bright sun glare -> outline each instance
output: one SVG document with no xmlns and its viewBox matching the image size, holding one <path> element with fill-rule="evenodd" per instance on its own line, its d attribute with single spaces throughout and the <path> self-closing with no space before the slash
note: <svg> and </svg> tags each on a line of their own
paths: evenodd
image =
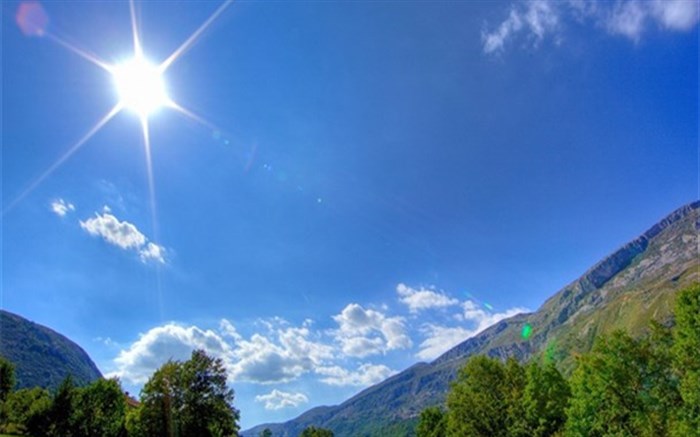
<svg viewBox="0 0 700 437">
<path fill-rule="evenodd" d="M 147 117 L 170 102 L 160 69 L 142 57 L 136 57 L 115 66 L 112 73 L 122 107 L 133 111 L 142 117 Z"/>
</svg>

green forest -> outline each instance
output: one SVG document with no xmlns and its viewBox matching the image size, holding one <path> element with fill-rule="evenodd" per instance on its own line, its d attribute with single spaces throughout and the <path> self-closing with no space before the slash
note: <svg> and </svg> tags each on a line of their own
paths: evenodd
<svg viewBox="0 0 700 437">
<path fill-rule="evenodd" d="M 472 356 L 460 371 L 447 396 L 446 404 L 423 410 L 414 433 L 419 437 L 468 436 L 518 437 L 523 436 L 655 436 L 690 437 L 700 436 L 700 283 L 677 293 L 673 326 L 665 326 L 652 322 L 645 337 L 634 338 L 621 331 L 598 338 L 591 352 L 576 356 L 576 367 L 570 375 L 561 374 L 554 358 L 545 352 L 525 365 L 510 358 L 505 362 L 487 356 Z M 39 387 L 16 390 L 13 364 L 0 358 L 0 434 L 37 437 L 238 436 L 239 411 L 234 407 L 234 392 L 226 384 L 226 370 L 221 360 L 208 356 L 204 351 L 196 350 L 187 361 L 168 361 L 157 370 L 143 387 L 138 401 L 125 394 L 117 379 L 101 379 L 79 388 L 69 376 L 53 393 Z M 305 437 L 333 437 L 331 430 L 310 426 L 301 433 Z M 259 435 L 273 437 L 267 428 Z"/>
</svg>

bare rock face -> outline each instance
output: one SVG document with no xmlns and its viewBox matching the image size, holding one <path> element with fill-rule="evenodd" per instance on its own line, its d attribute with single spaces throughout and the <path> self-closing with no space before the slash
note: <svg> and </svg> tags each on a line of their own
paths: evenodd
<svg viewBox="0 0 700 437">
<path fill-rule="evenodd" d="M 331 428 L 337 436 L 373 435 L 380 436 L 398 432 L 401 436 L 402 426 L 408 427 L 425 407 L 443 403 L 451 381 L 469 356 L 483 354 L 504 359 L 511 356 L 523 361 L 535 355 L 544 353 L 556 359 L 565 372 L 573 367 L 572 352 L 584 352 L 590 349 L 596 336 L 618 329 L 624 329 L 633 334 L 640 334 L 652 318 L 664 322 L 670 318 L 675 292 L 700 280 L 700 265 L 698 232 L 700 228 L 700 202 L 694 202 L 676 210 L 641 235 L 595 265 L 579 278 L 553 295 L 537 311 L 503 320 L 451 349 L 431 363 L 420 363 L 362 392 L 338 406 L 315 408 L 284 424 L 265 424 L 242 433 L 247 437 L 255 436 L 266 427 L 273 431 L 273 435 L 296 436 L 308 425 Z M 525 341 L 519 334 L 524 324 L 530 324 L 534 334 Z"/>
</svg>

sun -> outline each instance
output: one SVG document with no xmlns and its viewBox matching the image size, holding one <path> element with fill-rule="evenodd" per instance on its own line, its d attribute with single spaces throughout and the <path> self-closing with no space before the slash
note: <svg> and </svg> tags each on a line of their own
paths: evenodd
<svg viewBox="0 0 700 437">
<path fill-rule="evenodd" d="M 138 116 L 142 130 L 148 176 L 152 219 L 155 229 L 156 217 L 154 179 L 151 159 L 151 143 L 149 129 L 149 118 L 163 107 L 172 109 L 205 126 L 217 130 L 212 124 L 170 98 L 163 74 L 184 54 L 195 44 L 200 37 L 234 0 L 225 0 L 200 27 L 195 30 L 178 48 L 159 64 L 152 63 L 144 54 L 139 34 L 135 3 L 138 0 L 129 0 L 129 5 L 134 52 L 131 58 L 121 63 L 115 64 L 108 63 L 91 53 L 76 46 L 58 34 L 48 29 L 48 17 L 39 2 L 23 2 L 17 17 L 18 24 L 26 35 L 45 37 L 104 70 L 110 74 L 119 100 L 104 116 L 46 170 L 33 180 L 14 200 L 3 206 L 0 216 L 4 216 L 79 150 L 99 131 L 118 114 L 124 110 L 132 112 Z"/>
<path fill-rule="evenodd" d="M 143 118 L 152 115 L 160 108 L 169 104 L 170 100 L 168 96 L 166 85 L 160 69 L 142 56 L 137 56 L 113 67 L 112 73 L 113 79 L 119 98 L 120 105 L 124 108 L 130 110 Z"/>
</svg>

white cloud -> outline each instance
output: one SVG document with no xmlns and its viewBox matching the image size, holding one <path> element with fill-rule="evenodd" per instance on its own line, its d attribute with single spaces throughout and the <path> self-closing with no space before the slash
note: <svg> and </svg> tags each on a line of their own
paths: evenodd
<svg viewBox="0 0 700 437">
<path fill-rule="evenodd" d="M 308 402 L 308 397 L 302 393 L 291 393 L 273 389 L 270 393 L 262 395 L 258 395 L 254 398 L 256 402 L 264 402 L 265 409 L 270 410 L 278 410 L 280 409 L 297 407 Z"/>
<path fill-rule="evenodd" d="M 436 358 L 443 353 L 474 335 L 474 331 L 459 327 L 448 327 L 431 324 L 425 324 L 422 329 L 427 338 L 419 345 L 419 351 L 416 355 L 419 359 L 428 361 Z"/>
<path fill-rule="evenodd" d="M 559 40 L 565 23 L 572 19 L 580 23 L 588 21 L 611 34 L 622 35 L 636 42 L 652 24 L 662 29 L 674 31 L 688 31 L 694 28 L 700 18 L 699 6 L 697 0 L 621 0 L 614 2 L 599 2 L 591 0 L 573 0 L 563 1 L 541 0 L 528 0 L 530 1 L 513 3 L 506 19 L 490 31 L 482 31 L 483 51 L 488 54 L 502 52 L 509 41 L 521 34 L 535 47 L 548 36 L 552 36 Z"/>
<path fill-rule="evenodd" d="M 149 241 L 147 237 L 133 224 L 126 221 L 120 221 L 117 217 L 113 215 L 108 207 L 104 207 L 102 214 L 95 212 L 95 216 L 84 221 L 79 221 L 81 228 L 93 236 L 99 236 L 109 243 L 125 250 L 132 250 L 138 253 L 140 259 L 144 262 L 149 260 L 153 260 L 161 263 L 165 263 L 164 253 L 165 249 L 161 246 Z"/>
<path fill-rule="evenodd" d="M 63 217 L 69 212 L 75 211 L 75 207 L 72 203 L 68 202 L 61 198 L 52 201 L 50 206 L 51 210 L 56 214 L 61 217 Z"/>
<path fill-rule="evenodd" d="M 233 354 L 233 364 L 231 368 L 231 376 L 235 380 L 263 383 L 289 382 L 323 364 L 334 357 L 333 348 L 321 342 L 310 340 L 311 333 L 307 327 L 288 327 L 275 329 L 272 339 L 257 333 L 252 335 L 249 340 L 238 339 Z"/>
<path fill-rule="evenodd" d="M 448 297 L 445 293 L 425 288 L 415 289 L 408 286 L 400 282 L 396 287 L 400 302 L 408 306 L 411 313 L 417 313 L 422 310 L 434 308 L 442 308 L 460 304 L 458 299 Z"/>
<path fill-rule="evenodd" d="M 357 303 L 350 303 L 341 312 L 332 318 L 339 324 L 339 329 L 335 331 L 336 340 L 340 343 L 344 354 L 353 357 L 362 357 L 382 353 L 390 350 L 407 348 L 412 346 L 411 338 L 407 335 L 403 317 L 387 317 L 381 312 L 370 309 L 365 309 Z"/>
<path fill-rule="evenodd" d="M 517 314 L 529 312 L 528 309 L 521 307 L 510 308 L 503 312 L 499 312 L 495 313 L 481 309 L 476 303 L 470 300 L 462 302 L 463 313 L 459 315 L 459 319 L 472 323 L 475 327 L 472 336 L 477 334 L 494 324 L 506 318 L 511 317 Z"/>
<path fill-rule="evenodd" d="M 462 313 L 458 314 L 456 318 L 460 321 L 469 325 L 469 327 L 460 326 L 454 327 L 450 327 L 433 324 L 423 324 L 421 330 L 425 337 L 419 346 L 419 351 L 416 355 L 419 359 L 426 360 L 432 360 L 462 342 L 476 335 L 499 321 L 523 312 L 529 312 L 526 308 L 517 307 L 509 309 L 503 312 L 499 312 L 495 313 L 481 309 L 475 302 L 468 300 L 462 303 Z"/>
<path fill-rule="evenodd" d="M 322 375 L 321 381 L 329 385 L 340 386 L 368 386 L 380 382 L 397 372 L 384 365 L 378 365 L 366 363 L 360 365 L 356 371 L 351 371 L 338 366 L 321 367 L 315 370 L 317 374 Z"/>
<path fill-rule="evenodd" d="M 111 374 L 136 384 L 144 383 L 153 372 L 169 359 L 182 360 L 188 358 L 194 349 L 203 349 L 214 356 L 222 359 L 229 373 L 229 380 L 234 381 L 245 381 L 265 384 L 291 381 L 306 373 L 312 372 L 315 368 L 326 365 L 334 358 L 333 347 L 311 339 L 313 335 L 307 327 L 276 327 L 268 337 L 256 332 L 247 340 L 239 334 L 231 322 L 225 319 L 220 322 L 218 330 L 205 329 L 195 326 L 184 326 L 174 323 L 170 323 L 150 329 L 126 349 L 122 349 L 114 361 L 117 370 Z"/>
<path fill-rule="evenodd" d="M 121 350 L 114 362 L 118 369 L 109 376 L 117 376 L 121 379 L 136 384 L 144 384 L 152 373 L 168 360 L 183 360 L 188 359 L 194 349 L 204 349 L 208 353 L 223 360 L 227 367 L 230 365 L 232 354 L 231 346 L 216 332 L 202 329 L 196 326 L 183 326 L 173 323 L 170 323 L 153 328 L 144 334 L 140 335 L 139 339 L 126 349 Z"/>
<path fill-rule="evenodd" d="M 502 51 L 507 41 L 512 38 L 514 34 L 523 31 L 527 32 L 536 47 L 544 38 L 549 33 L 556 31 L 559 25 L 560 18 L 558 9 L 555 4 L 545 0 L 532 0 L 524 3 L 519 3 L 511 8 L 508 18 L 501 23 L 496 30 L 490 32 L 482 31 L 483 48 L 485 53 L 491 53 Z"/>
</svg>

